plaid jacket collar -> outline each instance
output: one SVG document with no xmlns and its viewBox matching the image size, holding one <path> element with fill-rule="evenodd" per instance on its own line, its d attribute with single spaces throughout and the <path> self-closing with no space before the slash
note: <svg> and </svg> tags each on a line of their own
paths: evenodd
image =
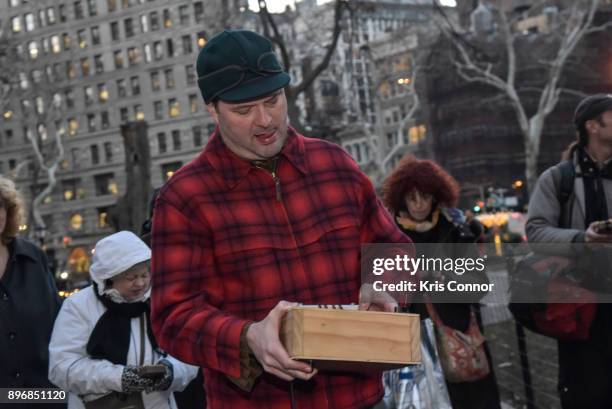
<svg viewBox="0 0 612 409">
<path fill-rule="evenodd" d="M 226 147 L 220 136 L 219 128 L 217 127 L 211 136 L 203 152 L 203 159 L 208 161 L 214 169 L 223 176 L 229 188 L 233 189 L 254 167 L 251 162 L 238 156 Z M 305 159 L 305 155 L 304 136 L 300 134 L 292 127 L 288 127 L 288 137 L 279 155 L 285 158 L 297 169 L 304 174 L 308 174 L 308 170 Z"/>
</svg>

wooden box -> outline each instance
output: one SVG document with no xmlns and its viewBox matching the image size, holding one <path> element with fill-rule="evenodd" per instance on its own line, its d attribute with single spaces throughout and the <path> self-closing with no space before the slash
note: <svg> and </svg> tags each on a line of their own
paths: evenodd
<svg viewBox="0 0 612 409">
<path fill-rule="evenodd" d="M 291 358 L 313 362 L 314 367 L 322 369 L 352 370 L 369 369 L 389 369 L 419 363 L 421 359 L 420 342 L 420 317 L 416 314 L 395 313 L 334 309 L 323 309 L 308 307 L 295 307 L 288 311 L 281 324 L 280 338 Z"/>
</svg>

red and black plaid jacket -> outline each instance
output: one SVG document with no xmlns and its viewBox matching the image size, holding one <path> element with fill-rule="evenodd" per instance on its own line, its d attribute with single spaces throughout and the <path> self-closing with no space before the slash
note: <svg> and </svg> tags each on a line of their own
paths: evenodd
<svg viewBox="0 0 612 409">
<path fill-rule="evenodd" d="M 408 242 L 376 196 L 371 183 L 348 154 L 337 146 L 322 140 L 306 138 L 289 128 L 289 136 L 279 158 L 277 173 L 280 179 L 281 197 L 279 202 L 271 174 L 238 157 L 226 148 L 217 132 L 212 135 L 205 149 L 194 161 L 180 169 L 162 189 L 154 213 L 152 241 L 153 252 L 152 265 L 152 324 L 160 346 L 179 359 L 205 368 L 205 382 L 209 408 L 289 408 L 289 383 L 268 374 L 263 374 L 249 394 L 238 389 L 225 375 L 240 377 L 240 333 L 246 323 L 263 319 L 281 299 L 309 304 L 340 304 L 357 302 L 360 283 L 360 244 L 372 242 Z M 308 383 L 295 382 L 295 395 L 298 409 L 340 408 L 345 409 L 370 407 L 382 398 L 382 387 L 380 373 L 368 375 L 319 373 Z"/>
</svg>

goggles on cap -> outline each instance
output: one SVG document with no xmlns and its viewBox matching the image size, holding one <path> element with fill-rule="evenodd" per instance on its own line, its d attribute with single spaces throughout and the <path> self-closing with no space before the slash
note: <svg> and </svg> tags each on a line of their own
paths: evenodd
<svg viewBox="0 0 612 409">
<path fill-rule="evenodd" d="M 256 77 L 244 82 L 246 74 L 250 72 L 260 77 L 265 77 L 284 72 L 282 67 L 279 63 L 274 52 L 270 51 L 260 55 L 257 60 L 257 67 L 253 67 L 249 65 L 243 59 L 244 65 L 229 65 L 205 75 L 198 77 L 198 84 L 201 89 L 205 89 L 204 82 L 210 83 L 211 82 L 215 83 L 219 90 L 206 98 L 209 102 L 212 101 L 220 95 L 230 90 L 235 88 L 241 84 L 257 79 Z"/>
</svg>

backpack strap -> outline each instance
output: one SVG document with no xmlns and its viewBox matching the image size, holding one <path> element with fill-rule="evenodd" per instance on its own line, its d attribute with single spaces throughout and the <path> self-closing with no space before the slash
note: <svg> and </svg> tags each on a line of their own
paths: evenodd
<svg viewBox="0 0 612 409">
<path fill-rule="evenodd" d="M 572 209 L 573 207 L 570 202 L 570 209 L 567 209 L 567 204 L 573 193 L 574 187 L 574 180 L 576 175 L 573 162 L 572 160 L 566 160 L 552 167 L 553 182 L 554 183 L 561 210 L 559 220 L 559 227 L 567 227 L 571 226 Z"/>
</svg>

